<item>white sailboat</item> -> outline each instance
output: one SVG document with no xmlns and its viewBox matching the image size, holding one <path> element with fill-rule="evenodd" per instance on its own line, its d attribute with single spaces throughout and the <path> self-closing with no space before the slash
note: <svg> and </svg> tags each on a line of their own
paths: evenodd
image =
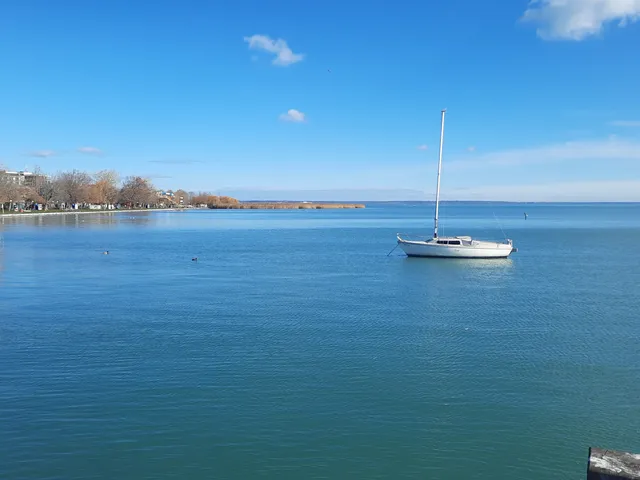
<svg viewBox="0 0 640 480">
<path fill-rule="evenodd" d="M 433 238 L 411 239 L 402 234 L 397 234 L 397 242 L 408 257 L 437 257 L 460 258 L 506 258 L 514 251 L 513 242 L 508 238 L 505 243 L 479 240 L 474 239 L 468 236 L 438 237 L 438 226 L 440 191 L 440 182 L 442 163 L 442 157 L 444 137 L 444 126 L 446 110 L 441 110 L 441 130 L 438 167 Z"/>
</svg>

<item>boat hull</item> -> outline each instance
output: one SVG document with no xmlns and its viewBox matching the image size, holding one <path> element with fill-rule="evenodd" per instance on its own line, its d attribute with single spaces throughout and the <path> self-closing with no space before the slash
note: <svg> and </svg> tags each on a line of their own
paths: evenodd
<svg viewBox="0 0 640 480">
<path fill-rule="evenodd" d="M 512 245 L 498 243 L 486 242 L 482 242 L 482 245 L 464 246 L 439 245 L 434 243 L 415 241 L 404 241 L 400 240 L 399 245 L 408 257 L 414 257 L 460 258 L 475 258 L 479 259 L 500 258 L 506 258 L 512 253 L 513 249 Z"/>
</svg>

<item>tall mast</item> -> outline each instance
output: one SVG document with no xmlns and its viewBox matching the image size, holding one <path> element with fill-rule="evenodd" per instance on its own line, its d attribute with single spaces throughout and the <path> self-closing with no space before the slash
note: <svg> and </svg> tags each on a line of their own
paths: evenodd
<svg viewBox="0 0 640 480">
<path fill-rule="evenodd" d="M 440 182 L 442 163 L 442 158 L 444 137 L 444 133 L 445 117 L 446 109 L 441 111 L 441 130 L 439 152 L 439 156 L 437 176 L 436 202 L 435 205 L 434 232 L 434 238 L 438 238 L 438 221 L 439 209 L 440 187 Z"/>
</svg>

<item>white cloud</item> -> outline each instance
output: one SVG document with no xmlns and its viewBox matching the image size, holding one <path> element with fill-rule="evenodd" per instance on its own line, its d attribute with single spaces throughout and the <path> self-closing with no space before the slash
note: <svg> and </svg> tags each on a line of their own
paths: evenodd
<svg viewBox="0 0 640 480">
<path fill-rule="evenodd" d="M 281 114 L 279 118 L 283 121 L 299 123 L 305 122 L 306 118 L 305 114 L 297 110 L 293 109 L 289 109 L 286 113 Z"/>
<path fill-rule="evenodd" d="M 634 22 L 640 18 L 640 0 L 531 0 L 522 18 L 525 21 L 530 21 L 538 26 L 537 33 L 540 38 L 547 40 L 572 40 L 579 41 L 591 36 L 601 33 L 605 24 L 616 22 L 619 27 L 624 27 L 629 23 Z"/>
<path fill-rule="evenodd" d="M 80 147 L 77 149 L 79 153 L 90 154 L 98 155 L 103 154 L 101 150 L 95 147 L 86 146 L 84 147 Z"/>
<path fill-rule="evenodd" d="M 31 156 L 43 158 L 47 158 L 51 156 L 55 155 L 55 152 L 51 150 L 42 150 L 38 151 L 35 151 L 30 154 Z"/>
<path fill-rule="evenodd" d="M 277 55 L 272 62 L 274 65 L 285 66 L 299 62 L 304 59 L 304 54 L 295 54 L 288 46 L 286 41 L 282 39 L 273 40 L 269 36 L 263 35 L 253 35 L 250 37 L 244 37 L 244 41 L 248 43 L 250 49 L 262 50 Z"/>
<path fill-rule="evenodd" d="M 474 146 L 469 146 L 467 149 L 468 152 L 472 153 L 476 151 L 476 147 Z"/>
<path fill-rule="evenodd" d="M 614 121 L 610 122 L 611 127 L 612 126 L 621 127 L 640 127 L 640 121 L 618 120 L 620 121 Z"/>
<path fill-rule="evenodd" d="M 492 152 L 475 156 L 473 160 L 465 160 L 465 157 L 458 157 L 460 160 L 453 159 L 450 166 L 476 166 L 480 167 L 490 165 L 517 165 L 539 163 L 551 163 L 569 161 L 592 160 L 640 160 L 640 142 L 624 140 L 612 136 L 605 140 L 578 141 L 535 147 Z"/>
<path fill-rule="evenodd" d="M 428 146 L 426 144 L 422 144 L 417 147 L 418 150 L 424 151 L 428 150 Z"/>
</svg>

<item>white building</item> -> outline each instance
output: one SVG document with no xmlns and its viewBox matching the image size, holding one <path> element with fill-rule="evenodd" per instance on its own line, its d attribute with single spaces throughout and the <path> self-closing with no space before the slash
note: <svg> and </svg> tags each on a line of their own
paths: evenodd
<svg viewBox="0 0 640 480">
<path fill-rule="evenodd" d="M 2 175 L 9 179 L 15 184 L 22 186 L 35 186 L 35 182 L 38 175 L 30 172 L 22 171 L 0 171 L 0 175 Z"/>
</svg>

